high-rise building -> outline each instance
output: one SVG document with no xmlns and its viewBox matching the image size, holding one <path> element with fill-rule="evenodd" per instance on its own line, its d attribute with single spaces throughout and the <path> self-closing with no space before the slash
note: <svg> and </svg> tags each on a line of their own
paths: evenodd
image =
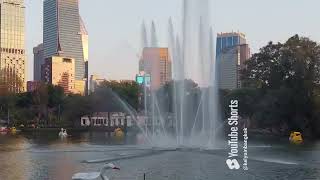
<svg viewBox="0 0 320 180">
<path fill-rule="evenodd" d="M 217 37 L 216 52 L 217 57 L 225 48 L 229 48 L 237 45 L 246 44 L 246 39 L 245 34 L 238 32 L 233 32 L 229 33 L 218 33 Z"/>
<path fill-rule="evenodd" d="M 241 70 L 246 67 L 244 63 L 250 58 L 250 50 L 249 46 L 246 42 L 245 35 L 242 33 L 222 33 L 218 34 L 217 41 L 217 56 L 218 74 L 219 88 L 224 89 L 233 89 L 240 88 L 242 85 L 240 77 L 241 77 Z"/>
<path fill-rule="evenodd" d="M 41 81 L 41 66 L 45 63 L 44 54 L 43 44 L 39 44 L 39 45 L 33 48 L 34 58 L 34 81 Z"/>
<path fill-rule="evenodd" d="M 88 77 L 88 62 L 88 34 L 79 13 L 79 0 L 44 0 L 44 16 L 43 35 L 44 53 L 44 57 L 47 58 L 58 54 L 75 59 L 75 80 L 82 81 L 80 80 L 87 81 Z"/>
<path fill-rule="evenodd" d="M 76 94 L 85 95 L 86 93 L 85 89 L 86 87 L 86 81 L 82 80 L 75 80 L 74 83 L 74 89 L 73 93 Z"/>
<path fill-rule="evenodd" d="M 75 61 L 73 58 L 69 58 L 60 56 L 51 56 L 53 57 L 46 58 L 45 63 L 43 66 L 44 74 L 44 80 L 46 83 L 59 86 L 63 88 L 65 93 L 77 93 L 81 94 L 75 88 Z"/>
<path fill-rule="evenodd" d="M 143 49 L 143 51 L 141 59 L 139 63 L 139 70 L 140 72 L 144 72 L 146 74 L 150 74 L 151 78 L 151 90 L 155 90 L 159 88 L 167 82 L 171 80 L 172 80 L 171 59 L 170 57 L 168 48 L 162 48 L 148 47 Z"/>
<path fill-rule="evenodd" d="M 88 77 L 89 70 L 88 69 L 89 61 L 88 63 L 89 55 L 89 41 L 88 32 L 83 21 L 81 17 L 80 18 L 80 31 L 82 43 L 83 53 L 83 55 L 85 63 L 85 71 L 84 84 L 85 82 L 84 90 L 85 88 L 84 94 L 87 95 L 89 90 Z"/>
<path fill-rule="evenodd" d="M 0 3 L 1 18 L 0 29 L 1 33 L 0 44 L 0 68 L 1 72 L 7 72 L 5 73 L 1 73 L 1 77 L 0 77 L 2 81 L 15 81 L 10 83 L 10 91 L 16 93 L 21 92 L 25 90 L 26 82 L 26 64 L 25 41 L 25 11 L 24 0 L 1 0 Z M 15 77 L 9 77 L 13 75 Z"/>
<path fill-rule="evenodd" d="M 82 48 L 83 56 L 85 62 L 88 62 L 89 54 L 89 41 L 88 32 L 85 26 L 84 22 L 80 16 L 80 32 L 82 44 Z"/>
</svg>

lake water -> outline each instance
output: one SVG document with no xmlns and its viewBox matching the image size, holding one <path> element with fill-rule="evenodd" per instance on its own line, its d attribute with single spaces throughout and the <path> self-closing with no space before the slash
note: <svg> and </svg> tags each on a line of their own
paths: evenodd
<svg viewBox="0 0 320 180">
<path fill-rule="evenodd" d="M 308 143 L 308 145 L 298 146 L 291 146 L 285 141 L 267 140 L 249 141 L 248 163 L 249 171 L 239 170 L 231 170 L 227 167 L 225 162 L 227 158 L 228 149 L 205 150 L 197 149 L 176 149 L 154 148 L 142 145 L 138 145 L 140 139 L 132 136 L 123 140 L 110 136 L 104 133 L 73 133 L 71 138 L 62 140 L 55 134 L 42 133 L 36 134 L 0 135 L 0 180 L 70 180 L 73 174 L 77 172 L 83 172 L 98 171 L 105 162 L 112 162 L 119 166 L 122 170 L 109 172 L 108 177 L 115 180 L 143 180 L 143 174 L 146 174 L 146 180 L 264 180 L 312 180 L 320 179 L 320 143 Z"/>
</svg>

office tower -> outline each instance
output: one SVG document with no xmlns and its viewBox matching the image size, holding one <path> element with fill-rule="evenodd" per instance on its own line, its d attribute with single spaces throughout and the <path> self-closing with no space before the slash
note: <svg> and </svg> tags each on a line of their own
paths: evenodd
<svg viewBox="0 0 320 180">
<path fill-rule="evenodd" d="M 89 55 L 89 41 L 88 32 L 83 21 L 81 17 L 80 18 L 80 31 L 82 44 L 84 61 L 85 61 L 85 71 L 84 84 L 85 82 L 84 89 L 85 89 L 84 94 L 87 95 L 88 93 L 89 88 L 88 81 L 88 69 L 89 61 L 88 63 Z M 78 82 L 81 83 L 82 85 L 82 82 Z"/>
<path fill-rule="evenodd" d="M 238 32 L 232 32 L 230 33 L 218 33 L 217 37 L 216 50 L 216 55 L 218 56 L 225 48 L 229 48 L 237 45 L 246 44 L 246 39 L 245 34 Z"/>
<path fill-rule="evenodd" d="M 82 49 L 84 61 L 87 62 L 89 57 L 89 47 L 88 45 L 89 41 L 88 32 L 83 21 L 81 17 L 80 18 L 80 32 L 82 44 Z"/>
<path fill-rule="evenodd" d="M 242 33 L 222 33 L 218 34 L 217 41 L 217 56 L 218 72 L 219 88 L 224 89 L 234 89 L 242 87 L 240 76 L 241 77 L 240 71 L 245 67 L 245 63 L 250 57 L 250 50 L 249 46 L 246 42 L 245 35 Z"/>
<path fill-rule="evenodd" d="M 33 48 L 34 58 L 34 81 L 41 81 L 41 67 L 44 63 L 45 61 L 44 57 L 44 53 L 43 44 L 39 44 L 39 45 Z"/>
<path fill-rule="evenodd" d="M 171 63 L 171 59 L 169 53 L 168 48 L 160 48 L 148 47 L 143 49 L 142 57 L 139 63 L 139 70 L 140 72 L 144 72 L 146 74 L 150 74 L 151 78 L 151 90 L 156 90 L 158 89 L 167 82 L 172 80 Z"/>
<path fill-rule="evenodd" d="M 218 56 L 219 66 L 219 87 L 222 89 L 235 89 L 240 87 L 239 74 L 238 68 L 239 66 L 239 60 L 238 62 L 239 54 L 239 46 L 233 46 L 235 47 L 230 47 L 226 48 L 220 52 L 220 55 Z"/>
<path fill-rule="evenodd" d="M 10 84 L 8 91 L 15 93 L 21 92 L 25 90 L 26 83 L 26 64 L 25 41 L 25 11 L 24 0 L 0 0 L 1 19 L 0 24 L 1 33 L 0 44 L 1 44 L 0 51 L 0 68 L 1 74 L 0 81 L 5 84 Z"/>
<path fill-rule="evenodd" d="M 75 61 L 73 58 L 69 58 L 60 56 L 51 56 L 53 57 L 46 58 L 45 63 L 43 66 L 44 74 L 44 80 L 46 83 L 59 86 L 63 88 L 65 93 L 80 93 L 75 88 Z"/>
<path fill-rule="evenodd" d="M 86 85 L 86 81 L 82 80 L 75 80 L 74 83 L 74 87 L 75 91 L 74 89 L 73 93 L 78 94 L 83 96 L 86 95 L 86 90 L 85 92 Z"/>
<path fill-rule="evenodd" d="M 75 80 L 80 81 L 86 81 L 88 77 L 87 72 L 88 50 L 88 34 L 82 21 L 79 12 L 79 0 L 44 0 L 44 28 L 43 35 L 44 53 L 44 57 L 47 58 L 58 54 L 75 59 Z M 85 89 L 82 91 L 86 91 Z"/>
<path fill-rule="evenodd" d="M 245 67 L 245 63 L 251 56 L 250 48 L 248 44 L 243 44 L 239 45 L 240 47 L 240 69 L 246 68 Z"/>
</svg>

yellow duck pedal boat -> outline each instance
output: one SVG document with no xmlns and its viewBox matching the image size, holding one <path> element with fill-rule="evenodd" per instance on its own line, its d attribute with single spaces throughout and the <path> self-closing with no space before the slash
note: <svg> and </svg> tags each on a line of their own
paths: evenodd
<svg viewBox="0 0 320 180">
<path fill-rule="evenodd" d="M 293 132 L 290 134 L 289 141 L 293 144 L 302 144 L 303 142 L 303 140 L 301 132 Z"/>
<path fill-rule="evenodd" d="M 124 133 L 121 128 L 117 128 L 117 130 L 116 128 L 114 132 L 116 137 L 121 138 L 124 136 Z"/>
</svg>

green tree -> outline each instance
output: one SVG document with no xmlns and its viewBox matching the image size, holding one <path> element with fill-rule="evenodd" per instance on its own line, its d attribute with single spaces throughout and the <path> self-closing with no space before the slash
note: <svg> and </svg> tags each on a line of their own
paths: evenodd
<svg viewBox="0 0 320 180">
<path fill-rule="evenodd" d="M 182 93 L 184 92 L 186 97 L 190 97 L 186 99 L 194 101 L 193 105 L 199 103 L 201 94 L 199 85 L 198 84 L 191 80 L 187 80 L 181 81 L 172 81 L 168 82 L 159 89 L 156 92 L 159 105 L 164 108 L 162 111 L 167 112 L 174 112 L 174 101 L 179 102 L 177 98 L 179 98 Z"/>
<path fill-rule="evenodd" d="M 95 102 L 92 101 L 91 97 L 87 96 L 74 95 L 70 95 L 64 100 L 64 104 L 62 108 L 62 114 L 64 125 L 69 126 L 77 126 L 81 123 L 80 122 L 81 117 L 86 115 L 91 116 L 93 113 L 93 106 L 92 106 Z"/>
<path fill-rule="evenodd" d="M 230 116 L 230 111 L 229 104 L 230 106 L 230 101 L 236 99 L 239 101 L 239 112 L 241 117 L 251 119 L 257 109 L 257 107 L 256 100 L 261 96 L 261 92 L 260 92 L 253 88 L 241 88 L 243 89 L 238 89 L 227 93 L 223 96 L 225 96 L 224 101 L 222 101 L 226 111 L 224 111 L 225 118 L 226 117 Z"/>
<path fill-rule="evenodd" d="M 246 63 L 246 67 L 241 74 L 242 74 L 243 84 L 248 87 L 265 88 L 279 88 L 284 74 L 280 64 L 281 64 L 280 58 L 281 56 L 280 50 L 283 45 L 279 43 L 274 45 L 271 41 L 268 45 L 260 49 L 260 52 L 253 55 Z"/>
<path fill-rule="evenodd" d="M 256 100 L 256 109 L 250 110 L 256 121 L 262 126 L 276 126 L 284 122 L 293 130 L 297 129 L 301 129 L 305 131 L 310 131 L 313 124 L 318 123 L 318 118 L 315 118 L 315 101 L 319 87 L 320 73 L 320 46 L 315 42 L 307 38 L 296 35 L 288 39 L 287 43 L 281 44 L 282 43 L 274 44 L 271 42 L 266 46 L 261 48 L 260 52 L 253 55 L 251 59 L 247 61 L 246 68 L 242 72 L 242 76 L 245 86 L 256 88 L 261 94 Z M 314 134 L 316 132 L 312 130 Z"/>
<path fill-rule="evenodd" d="M 45 123 L 44 121 L 48 116 L 48 100 L 49 98 L 47 85 L 43 83 L 41 83 L 39 87 L 34 91 L 32 92 L 33 102 L 33 108 L 36 112 L 37 116 L 35 116 L 34 120 L 35 120 L 37 124 L 44 123 Z"/>
<path fill-rule="evenodd" d="M 136 110 L 138 110 L 139 106 L 139 85 L 134 81 L 119 81 L 121 82 L 115 81 L 105 81 L 100 84 L 101 89 L 102 88 L 108 88 L 112 90 L 115 93 L 123 100 Z"/>
</svg>

